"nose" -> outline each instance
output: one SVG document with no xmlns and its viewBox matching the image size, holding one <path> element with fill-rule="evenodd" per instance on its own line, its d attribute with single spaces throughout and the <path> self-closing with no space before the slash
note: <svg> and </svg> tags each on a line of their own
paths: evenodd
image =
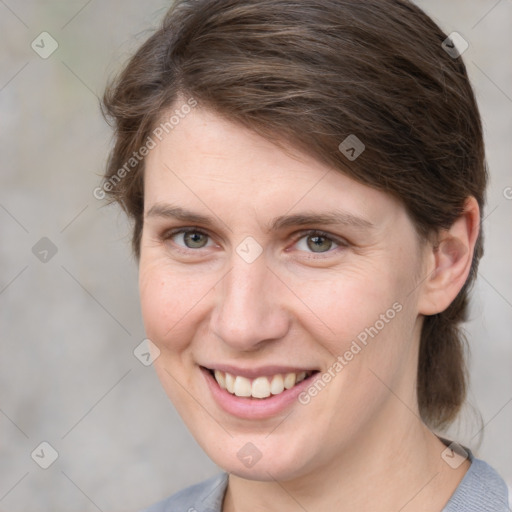
<svg viewBox="0 0 512 512">
<path fill-rule="evenodd" d="M 260 348 L 267 343 L 283 338 L 289 329 L 290 321 L 290 315 L 284 302 L 286 298 L 283 284 L 268 266 L 263 255 L 253 262 L 249 264 L 235 254 L 234 255 L 231 269 L 216 287 L 215 306 L 211 315 L 210 326 L 213 333 L 220 338 L 228 345 L 238 351 L 252 351 Z"/>
</svg>

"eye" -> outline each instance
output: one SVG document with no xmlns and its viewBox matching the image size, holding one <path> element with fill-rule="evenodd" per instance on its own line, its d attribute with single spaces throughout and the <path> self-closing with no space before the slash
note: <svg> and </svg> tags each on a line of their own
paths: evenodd
<svg viewBox="0 0 512 512">
<path fill-rule="evenodd" d="M 335 249 L 339 247 L 347 247 L 349 243 L 327 233 L 316 230 L 312 230 L 299 234 L 300 238 L 297 239 L 296 245 L 299 250 L 316 253 L 321 253 L 332 252 L 333 247 Z"/>
<path fill-rule="evenodd" d="M 209 235 L 197 229 L 187 228 L 189 229 L 182 229 L 169 232 L 165 234 L 163 238 L 166 240 L 172 240 L 177 245 L 189 249 L 200 249 L 209 246 L 207 242 L 211 242 L 210 246 L 214 244 L 209 239 Z"/>
</svg>

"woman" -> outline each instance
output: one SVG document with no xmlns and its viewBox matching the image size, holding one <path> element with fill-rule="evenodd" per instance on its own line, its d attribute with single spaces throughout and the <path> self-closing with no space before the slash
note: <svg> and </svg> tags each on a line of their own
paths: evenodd
<svg viewBox="0 0 512 512">
<path fill-rule="evenodd" d="M 161 383 L 196 440 L 225 473 L 185 490 L 152 507 L 148 511 L 342 510 L 401 511 L 508 510 L 506 485 L 495 471 L 465 448 L 442 438 L 441 431 L 455 419 L 465 398 L 466 380 L 463 339 L 459 330 L 482 251 L 481 221 L 487 179 L 480 117 L 462 59 L 460 35 L 446 36 L 421 10 L 405 0 L 178 0 L 157 32 L 145 42 L 104 96 L 105 112 L 114 122 L 116 139 L 103 187 L 134 220 L 133 249 L 139 261 L 142 313 Z"/>
</svg>

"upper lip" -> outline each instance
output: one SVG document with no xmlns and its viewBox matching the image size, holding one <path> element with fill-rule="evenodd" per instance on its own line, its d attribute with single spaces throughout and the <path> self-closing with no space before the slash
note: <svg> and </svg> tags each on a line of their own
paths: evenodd
<svg viewBox="0 0 512 512">
<path fill-rule="evenodd" d="M 274 365 L 256 367 L 246 368 L 242 368 L 227 364 L 213 364 L 209 365 L 201 365 L 208 370 L 218 370 L 236 376 L 240 376 L 252 379 L 262 376 L 272 376 L 278 374 L 309 372 L 313 372 L 318 370 L 311 368 L 297 367 Z"/>
</svg>

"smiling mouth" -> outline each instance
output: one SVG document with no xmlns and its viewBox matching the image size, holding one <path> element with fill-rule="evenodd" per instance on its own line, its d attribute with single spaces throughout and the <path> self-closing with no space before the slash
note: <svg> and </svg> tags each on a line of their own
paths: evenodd
<svg viewBox="0 0 512 512">
<path fill-rule="evenodd" d="M 218 384 L 220 388 L 225 390 L 231 394 L 240 397 L 264 399 L 274 395 L 278 395 L 293 387 L 303 381 L 310 378 L 319 371 L 314 370 L 310 371 L 293 372 L 284 374 L 276 374 L 272 376 L 262 376 L 251 379 L 241 376 L 232 375 L 231 373 L 204 368 L 211 374 Z"/>
</svg>

